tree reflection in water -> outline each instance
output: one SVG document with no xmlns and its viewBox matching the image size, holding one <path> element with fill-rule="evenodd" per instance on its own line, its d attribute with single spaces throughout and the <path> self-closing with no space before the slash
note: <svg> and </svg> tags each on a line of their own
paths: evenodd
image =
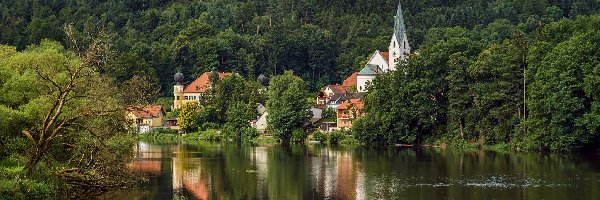
<svg viewBox="0 0 600 200">
<path fill-rule="evenodd" d="M 169 199 L 176 195 L 181 195 L 191 199 L 376 199 L 485 199 L 493 198 L 502 199 L 570 199 L 574 193 L 585 200 L 600 196 L 600 191 L 593 188 L 600 188 L 600 158 L 597 154 L 587 155 L 567 155 L 528 153 L 502 153 L 479 151 L 469 151 L 465 152 L 435 149 L 418 149 L 396 148 L 377 149 L 360 148 L 335 148 L 316 145 L 292 145 L 248 146 L 224 143 L 206 143 L 158 145 L 141 142 L 138 146 L 138 159 L 131 166 L 132 170 L 150 174 L 150 180 L 140 191 L 123 191 L 112 194 L 111 199 L 136 199 Z"/>
</svg>

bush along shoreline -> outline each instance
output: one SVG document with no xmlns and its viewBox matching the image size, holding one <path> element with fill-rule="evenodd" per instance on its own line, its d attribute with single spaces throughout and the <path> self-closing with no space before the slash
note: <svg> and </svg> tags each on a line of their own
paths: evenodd
<svg viewBox="0 0 600 200">
<path fill-rule="evenodd" d="M 254 133 L 250 130 L 246 129 L 242 135 L 241 140 L 237 140 L 227 135 L 222 131 L 214 129 L 200 130 L 199 131 L 185 134 L 179 134 L 177 130 L 169 129 L 154 129 L 146 133 L 140 134 L 138 137 L 140 141 L 151 142 L 155 143 L 164 144 L 183 142 L 208 141 L 211 142 L 223 142 L 236 141 L 241 143 L 260 144 L 271 144 L 278 143 L 278 141 L 272 137 L 260 136 L 256 133 Z"/>
</svg>

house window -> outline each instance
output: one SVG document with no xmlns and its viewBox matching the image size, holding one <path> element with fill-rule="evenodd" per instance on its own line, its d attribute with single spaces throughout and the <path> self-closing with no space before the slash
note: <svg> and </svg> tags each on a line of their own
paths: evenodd
<svg viewBox="0 0 600 200">
<path fill-rule="evenodd" d="M 180 100 L 180 96 L 178 96 L 177 95 L 176 100 Z"/>
<path fill-rule="evenodd" d="M 404 48 L 406 48 L 406 41 L 404 41 Z"/>
<path fill-rule="evenodd" d="M 188 96 L 184 96 L 184 100 L 188 100 Z"/>
<path fill-rule="evenodd" d="M 393 46 L 395 49 L 396 45 L 396 41 L 393 42 Z"/>
</svg>

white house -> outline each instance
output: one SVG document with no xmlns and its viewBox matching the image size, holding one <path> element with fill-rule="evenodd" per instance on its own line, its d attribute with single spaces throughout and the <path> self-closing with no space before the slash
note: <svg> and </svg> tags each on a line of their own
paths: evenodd
<svg viewBox="0 0 600 200">
<path fill-rule="evenodd" d="M 254 128 L 260 133 L 265 133 L 268 124 L 267 121 L 268 112 L 266 110 L 265 112 L 261 114 L 261 115 L 257 120 L 254 125 Z"/>
</svg>

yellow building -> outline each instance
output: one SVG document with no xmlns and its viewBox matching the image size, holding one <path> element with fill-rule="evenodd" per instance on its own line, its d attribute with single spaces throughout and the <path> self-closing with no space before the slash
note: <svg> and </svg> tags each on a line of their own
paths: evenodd
<svg viewBox="0 0 600 200">
<path fill-rule="evenodd" d="M 210 87 L 210 74 L 213 72 L 205 72 L 191 83 L 187 87 L 181 84 L 184 79 L 183 74 L 179 73 L 175 74 L 175 80 L 177 83 L 174 87 L 174 98 L 173 109 L 179 109 L 184 104 L 188 102 L 193 102 L 191 101 L 199 102 L 201 97 Z M 219 72 L 218 75 L 219 79 L 222 79 L 226 76 L 234 74 L 230 73 Z"/>
<path fill-rule="evenodd" d="M 126 119 L 131 123 L 131 127 L 134 127 L 138 133 L 143 133 L 148 131 L 154 128 L 162 128 L 164 124 L 163 123 L 163 119 L 165 114 L 162 108 L 162 106 L 158 105 L 149 105 L 144 107 L 138 106 L 134 106 L 127 108 L 126 115 Z"/>
</svg>

